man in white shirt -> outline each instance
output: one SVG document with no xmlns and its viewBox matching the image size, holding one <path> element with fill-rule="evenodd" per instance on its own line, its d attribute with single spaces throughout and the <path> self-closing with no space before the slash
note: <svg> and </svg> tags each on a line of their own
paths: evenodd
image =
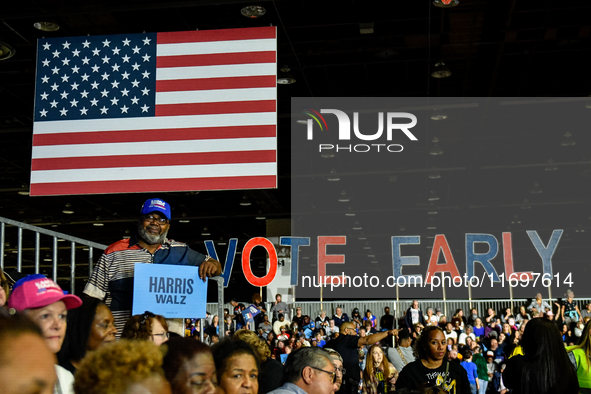
<svg viewBox="0 0 591 394">
<path fill-rule="evenodd" d="M 325 328 L 326 333 L 328 337 L 330 337 L 335 333 L 339 332 L 339 327 L 337 327 L 336 328 L 334 319 L 330 319 L 329 322 L 329 326 Z"/>
<path fill-rule="evenodd" d="M 445 336 L 446 341 L 450 338 L 454 339 L 454 343 L 458 343 L 457 342 L 458 337 L 456 331 L 453 330 L 453 327 L 451 323 L 447 323 L 444 334 Z"/>
</svg>

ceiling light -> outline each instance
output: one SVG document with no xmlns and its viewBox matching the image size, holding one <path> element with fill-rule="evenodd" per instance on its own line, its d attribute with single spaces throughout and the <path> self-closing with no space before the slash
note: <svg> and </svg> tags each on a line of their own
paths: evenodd
<svg viewBox="0 0 591 394">
<path fill-rule="evenodd" d="M 54 261 L 50 258 L 44 258 L 43 261 L 48 262 Z"/>
<path fill-rule="evenodd" d="M 379 262 L 377 261 L 371 261 L 372 264 L 376 264 Z"/>
<path fill-rule="evenodd" d="M 353 211 L 353 207 L 351 206 L 348 207 L 348 212 L 345 213 L 345 216 L 356 216 L 356 215 Z"/>
<path fill-rule="evenodd" d="M 243 206 L 250 206 L 251 204 L 251 203 L 248 198 L 247 196 L 243 196 L 241 202 L 240 200 L 240 205 Z"/>
<path fill-rule="evenodd" d="M 576 145 L 576 142 L 572 136 L 573 135 L 569 132 L 565 132 L 564 137 L 561 143 L 561 145 L 567 147 Z"/>
<path fill-rule="evenodd" d="M 429 154 L 435 156 L 440 155 L 444 153 L 441 147 L 438 146 L 439 139 L 436 137 L 435 137 L 432 139 L 433 145 L 429 150 Z"/>
<path fill-rule="evenodd" d="M 434 0 L 433 3 L 436 7 L 443 8 L 451 8 L 456 6 L 459 5 L 459 0 Z"/>
<path fill-rule="evenodd" d="M 290 72 L 291 71 L 289 67 L 287 66 L 282 66 L 277 81 L 278 84 L 292 84 L 296 82 L 296 80 Z"/>
<path fill-rule="evenodd" d="M 93 226 L 95 226 L 99 227 L 104 226 L 104 223 L 100 223 L 96 222 L 98 223 L 93 223 Z"/>
<path fill-rule="evenodd" d="M 554 171 L 558 170 L 558 168 L 555 164 L 554 166 L 554 161 L 553 159 L 549 159 L 548 161 L 548 165 L 545 167 L 545 171 Z"/>
<path fill-rule="evenodd" d="M 331 169 L 330 172 L 331 176 L 330 174 L 327 178 L 328 181 L 340 181 L 340 177 L 337 175 L 337 171 L 335 169 Z"/>
<path fill-rule="evenodd" d="M 435 191 L 432 190 L 429 192 L 428 201 L 435 201 L 439 200 L 439 197 Z"/>
<path fill-rule="evenodd" d="M 211 234 L 206 226 L 205 228 L 204 226 L 203 233 L 202 231 L 201 236 L 210 236 Z"/>
<path fill-rule="evenodd" d="M 431 74 L 432 77 L 440 79 L 450 77 L 452 74 L 448 67 L 442 62 L 444 61 L 440 61 L 435 64 L 435 68 Z"/>
<path fill-rule="evenodd" d="M 374 23 L 372 22 L 368 23 L 361 23 L 359 24 L 360 30 L 360 34 L 373 34 L 374 32 Z"/>
<path fill-rule="evenodd" d="M 441 178 L 441 176 L 439 172 L 437 171 L 432 171 L 428 174 L 428 178 L 431 179 L 437 179 Z"/>
<path fill-rule="evenodd" d="M 523 202 L 523 206 L 522 204 L 521 209 L 525 210 L 527 209 L 531 209 L 531 205 L 529 205 L 529 201 L 528 199 L 524 199 Z"/>
<path fill-rule="evenodd" d="M 372 258 L 376 256 L 372 254 L 371 254 L 366 257 L 368 257 Z"/>
<path fill-rule="evenodd" d="M 364 237 L 359 237 L 358 240 L 365 240 L 368 238 Z M 589 219 L 591 220 L 591 216 Z"/>
<path fill-rule="evenodd" d="M 19 191 L 18 194 L 21 195 L 28 196 L 30 194 L 29 191 Z"/>
<path fill-rule="evenodd" d="M 217 245 L 223 246 L 227 245 L 227 243 L 222 241 L 221 241 L 217 243 L 219 244 Z"/>
<path fill-rule="evenodd" d="M 179 223 L 188 223 L 191 221 L 188 219 L 181 219 L 180 218 Z"/>
<path fill-rule="evenodd" d="M 436 121 L 448 119 L 447 118 L 447 114 L 439 110 L 434 110 L 434 113 L 429 118 Z"/>
<path fill-rule="evenodd" d="M 263 16 L 266 14 L 266 10 L 264 7 L 256 5 L 252 5 L 254 6 L 247 6 L 242 8 L 241 10 L 241 14 L 246 17 L 248 18 L 255 19 Z"/>
<path fill-rule="evenodd" d="M 11 58 L 16 52 L 15 48 L 8 44 L 3 42 L 0 42 L 0 60 L 5 60 Z"/>
<path fill-rule="evenodd" d="M 343 190 L 340 194 L 341 196 L 338 200 L 338 202 L 348 202 L 351 200 L 347 197 L 347 193 L 344 191 Z"/>
<path fill-rule="evenodd" d="M 57 23 L 44 21 L 45 22 L 35 22 L 33 26 L 37 29 L 43 31 L 55 31 L 59 30 L 60 26 Z"/>
<path fill-rule="evenodd" d="M 62 213 L 67 214 L 74 214 L 74 211 L 73 210 L 65 209 L 62 212 Z"/>
<path fill-rule="evenodd" d="M 58 242 L 62 242 L 66 240 L 64 239 L 57 239 Z"/>
<path fill-rule="evenodd" d="M 530 193 L 534 194 L 538 194 L 542 193 L 542 190 L 537 182 L 535 182 L 532 189 L 530 189 Z"/>
<path fill-rule="evenodd" d="M 521 220 L 519 219 L 518 215 L 514 215 L 512 221 L 511 219 L 511 224 L 521 224 Z"/>
<path fill-rule="evenodd" d="M 264 216 L 260 214 L 257 216 L 255 216 L 255 219 L 258 220 L 266 220 L 266 216 Z"/>
</svg>

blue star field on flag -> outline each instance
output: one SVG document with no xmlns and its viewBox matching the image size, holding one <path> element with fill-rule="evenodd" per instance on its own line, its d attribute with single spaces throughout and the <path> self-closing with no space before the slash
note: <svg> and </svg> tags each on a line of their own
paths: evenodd
<svg viewBox="0 0 591 394">
<path fill-rule="evenodd" d="M 69 120 L 155 116 L 156 54 L 156 33 L 122 35 L 70 37 L 43 39 L 38 39 L 37 58 L 37 71 L 35 97 L 35 121 Z"/>
</svg>

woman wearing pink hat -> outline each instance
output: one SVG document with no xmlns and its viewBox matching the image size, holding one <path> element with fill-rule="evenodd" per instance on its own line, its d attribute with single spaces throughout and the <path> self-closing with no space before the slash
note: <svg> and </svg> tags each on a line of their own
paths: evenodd
<svg viewBox="0 0 591 394">
<path fill-rule="evenodd" d="M 7 305 L 19 312 L 23 312 L 40 327 L 46 343 L 51 352 L 55 354 L 61 349 L 65 336 L 67 323 L 66 319 L 68 310 L 79 307 L 82 303 L 81 299 L 75 295 L 65 294 L 58 284 L 40 274 L 35 274 L 23 278 L 15 283 Z M 57 394 L 73 394 L 73 374 L 60 366 L 55 365 L 58 381 L 53 391 Z"/>
</svg>

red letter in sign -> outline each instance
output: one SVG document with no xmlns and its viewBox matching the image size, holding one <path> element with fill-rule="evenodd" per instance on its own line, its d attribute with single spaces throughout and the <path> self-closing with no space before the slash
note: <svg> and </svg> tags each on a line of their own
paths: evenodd
<svg viewBox="0 0 591 394">
<path fill-rule="evenodd" d="M 327 276 L 325 279 L 326 273 L 326 264 L 345 264 L 345 255 L 326 255 L 326 245 L 346 245 L 346 236 L 318 236 L 318 269 L 319 283 L 332 283 L 335 285 L 343 283 L 346 283 L 344 277 L 336 276 Z"/>
<path fill-rule="evenodd" d="M 244 247 L 242 254 L 242 269 L 246 279 L 251 285 L 260 287 L 269 285 L 274 279 L 277 273 L 278 263 L 277 253 L 273 244 L 265 238 L 261 237 L 256 237 L 249 240 Z M 251 269 L 250 260 L 251 251 L 255 246 L 260 246 L 264 247 L 269 255 L 269 272 L 263 277 L 258 277 L 253 274 Z"/>
</svg>

